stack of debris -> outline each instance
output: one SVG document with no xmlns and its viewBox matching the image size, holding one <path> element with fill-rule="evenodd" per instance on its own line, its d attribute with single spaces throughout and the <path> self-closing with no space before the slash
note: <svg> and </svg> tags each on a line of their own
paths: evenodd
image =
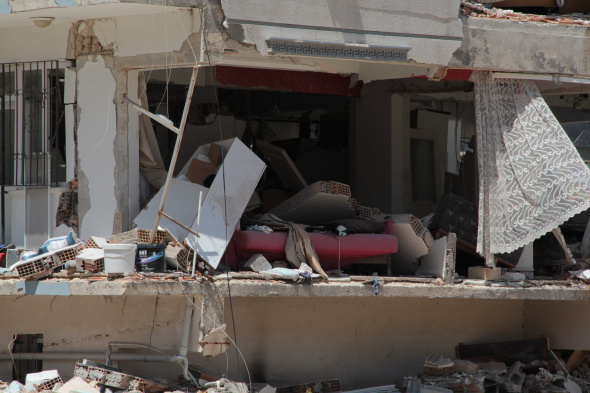
<svg viewBox="0 0 590 393">
<path fill-rule="evenodd" d="M 424 374 L 404 377 L 404 384 L 407 388 L 407 392 L 412 392 L 463 393 L 468 392 L 477 393 L 502 391 L 508 393 L 532 392 L 579 393 L 588 389 L 589 375 L 583 372 L 573 371 L 576 367 L 581 370 L 588 369 L 588 365 L 582 362 L 581 351 L 575 351 L 566 364 L 549 347 L 549 340 L 545 338 L 508 342 L 457 346 L 457 359 L 453 360 L 440 356 L 429 356 L 424 363 Z M 545 360 L 547 354 L 551 354 L 554 360 L 550 361 Z"/>
<path fill-rule="evenodd" d="M 463 13 L 467 16 L 488 18 L 513 20 L 525 22 L 536 22 L 552 24 L 574 25 L 583 26 L 590 26 L 589 16 L 583 17 L 579 14 L 572 15 L 572 17 L 562 16 L 553 16 L 529 14 L 522 13 L 507 9 L 497 8 L 491 7 L 489 8 L 478 2 L 470 0 L 462 0 L 461 4 Z"/>
</svg>

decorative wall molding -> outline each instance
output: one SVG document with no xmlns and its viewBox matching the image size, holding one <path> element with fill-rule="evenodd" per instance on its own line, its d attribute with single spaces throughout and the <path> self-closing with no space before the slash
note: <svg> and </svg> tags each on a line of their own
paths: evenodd
<svg viewBox="0 0 590 393">
<path fill-rule="evenodd" d="M 408 59 L 407 54 L 411 47 L 395 47 L 373 46 L 352 44 L 329 43 L 306 41 L 297 41 L 282 39 L 271 39 L 267 41 L 267 46 L 270 53 L 302 56 L 325 57 L 348 59 L 360 59 L 369 60 L 406 62 Z"/>
</svg>

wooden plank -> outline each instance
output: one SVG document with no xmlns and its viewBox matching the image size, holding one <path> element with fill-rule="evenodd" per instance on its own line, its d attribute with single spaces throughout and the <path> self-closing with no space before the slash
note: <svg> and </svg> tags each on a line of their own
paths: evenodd
<svg viewBox="0 0 590 393">
<path fill-rule="evenodd" d="M 579 366 L 583 361 L 589 357 L 590 357 L 590 351 L 580 350 L 575 350 L 570 356 L 567 361 L 565 367 L 569 374 L 569 372 L 570 372 Z"/>
<path fill-rule="evenodd" d="M 456 356 L 461 359 L 473 360 L 472 359 L 503 361 L 516 354 L 523 353 L 542 353 L 550 351 L 549 338 L 542 337 L 537 339 L 521 340 L 505 342 L 467 345 L 459 344 L 456 348 Z"/>
</svg>

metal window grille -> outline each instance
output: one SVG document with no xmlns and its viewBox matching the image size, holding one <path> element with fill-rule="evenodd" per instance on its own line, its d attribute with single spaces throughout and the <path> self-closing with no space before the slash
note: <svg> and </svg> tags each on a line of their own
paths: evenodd
<svg viewBox="0 0 590 393">
<path fill-rule="evenodd" d="M 10 63 L 0 64 L 0 159 L 2 163 L 0 173 L 0 184 L 7 186 L 55 186 L 60 182 L 65 182 L 65 118 L 63 90 L 65 63 L 60 61 L 42 61 L 38 62 Z"/>
</svg>

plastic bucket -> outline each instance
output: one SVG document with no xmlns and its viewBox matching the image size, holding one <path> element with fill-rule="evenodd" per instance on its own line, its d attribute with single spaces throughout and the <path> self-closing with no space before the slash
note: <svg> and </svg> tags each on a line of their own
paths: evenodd
<svg viewBox="0 0 590 393">
<path fill-rule="evenodd" d="M 137 254 L 136 265 L 137 271 L 147 272 L 162 273 L 165 271 L 165 256 L 166 244 L 159 243 L 157 244 L 151 244 L 141 243 L 137 245 Z"/>
<path fill-rule="evenodd" d="M 106 244 L 102 246 L 104 253 L 104 264 L 106 273 L 129 273 L 135 271 L 135 264 L 136 244 Z"/>
</svg>

